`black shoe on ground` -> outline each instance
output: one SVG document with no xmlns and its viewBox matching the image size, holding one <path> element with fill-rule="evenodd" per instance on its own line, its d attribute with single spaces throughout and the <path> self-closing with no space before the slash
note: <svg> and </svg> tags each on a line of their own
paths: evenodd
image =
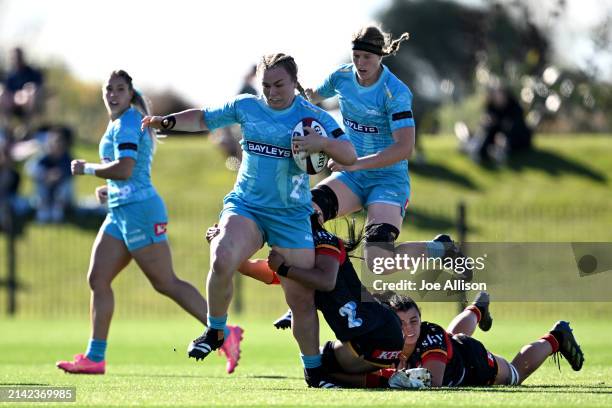
<svg viewBox="0 0 612 408">
<path fill-rule="evenodd" d="M 574 371 L 578 371 L 582 368 L 584 361 L 584 355 L 573 334 L 573 331 L 569 325 L 569 322 L 563 321 L 558 321 L 549 332 L 555 337 L 559 344 L 559 352 L 568 362 Z"/>
<path fill-rule="evenodd" d="M 336 384 L 328 378 L 327 379 L 326 373 L 323 367 L 321 366 L 314 368 L 304 368 L 304 378 L 307 384 L 311 388 L 342 388 Z"/>
<path fill-rule="evenodd" d="M 273 324 L 275 328 L 283 330 L 291 328 L 292 320 L 292 313 L 290 309 L 287 312 L 273 323 Z"/>
<path fill-rule="evenodd" d="M 489 309 L 490 298 L 488 293 L 484 291 L 480 291 L 474 300 L 473 305 L 477 307 L 481 313 L 481 317 L 478 325 L 481 330 L 486 332 L 491 328 L 493 320 L 491 315 Z"/>
<path fill-rule="evenodd" d="M 190 342 L 187 350 L 189 358 L 194 358 L 198 361 L 208 356 L 212 351 L 216 350 L 222 346 L 224 342 L 224 338 L 222 335 L 219 340 L 219 333 L 224 334 L 222 330 L 207 328 L 207 330 L 199 337 Z"/>
</svg>

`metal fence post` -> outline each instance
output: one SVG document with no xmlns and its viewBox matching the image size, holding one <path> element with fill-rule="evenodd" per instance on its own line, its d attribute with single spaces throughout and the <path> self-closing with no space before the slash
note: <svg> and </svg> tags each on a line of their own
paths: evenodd
<svg viewBox="0 0 612 408">
<path fill-rule="evenodd" d="M 457 212 L 457 226 L 456 224 L 458 235 L 458 244 L 463 253 L 464 245 L 467 238 L 466 203 L 462 201 L 458 203 Z M 460 297 L 458 304 L 458 312 L 460 313 L 464 310 L 468 303 L 466 291 L 462 291 Z"/>
<path fill-rule="evenodd" d="M 10 316 L 15 316 L 17 309 L 16 293 L 17 289 L 16 266 L 16 234 L 15 215 L 11 204 L 8 199 L 3 200 L 0 210 L 2 217 L 0 217 L 3 221 L 3 225 L 0 226 L 5 231 L 7 242 L 6 250 L 7 268 L 7 279 L 5 283 L 7 290 L 7 314 Z"/>
<path fill-rule="evenodd" d="M 466 242 L 467 238 L 466 237 L 467 233 L 466 210 L 466 204 L 462 201 L 458 203 L 457 214 L 457 224 L 458 240 L 461 246 Z"/>
</svg>

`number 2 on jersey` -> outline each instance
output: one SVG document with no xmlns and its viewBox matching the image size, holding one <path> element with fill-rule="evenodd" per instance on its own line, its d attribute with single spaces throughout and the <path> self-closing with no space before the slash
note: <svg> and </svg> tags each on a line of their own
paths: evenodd
<svg viewBox="0 0 612 408">
<path fill-rule="evenodd" d="M 308 180 L 308 176 L 305 174 L 301 174 L 303 175 L 295 175 L 292 177 L 292 181 L 293 187 L 290 197 L 297 200 L 300 199 L 300 189 L 303 183 Z"/>
<path fill-rule="evenodd" d="M 354 301 L 350 301 L 343 306 L 339 310 L 339 314 L 344 317 L 347 317 L 348 323 L 348 327 L 351 328 L 360 327 L 363 322 L 361 318 L 356 318 L 356 310 L 357 306 Z"/>
</svg>

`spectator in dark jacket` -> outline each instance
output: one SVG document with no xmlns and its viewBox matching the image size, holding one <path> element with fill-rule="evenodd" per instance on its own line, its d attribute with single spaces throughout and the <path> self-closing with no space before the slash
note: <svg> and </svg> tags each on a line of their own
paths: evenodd
<svg viewBox="0 0 612 408">
<path fill-rule="evenodd" d="M 462 149 L 466 151 L 475 161 L 502 161 L 508 156 L 520 151 L 529 149 L 532 145 L 532 130 L 526 125 L 523 109 L 510 89 L 499 87 L 489 89 L 485 105 L 485 109 L 480 128 L 472 137 L 464 123 L 455 124 L 455 132 L 463 143 Z"/>
<path fill-rule="evenodd" d="M 16 48 L 12 50 L 10 70 L 7 73 L 4 85 L 0 87 L 0 113 L 6 116 L 15 115 L 20 117 L 27 118 L 33 114 L 40 111 L 42 106 L 44 77 L 40 71 L 27 63 L 25 57 L 24 51 L 20 48 Z"/>
<path fill-rule="evenodd" d="M 32 160 L 28 166 L 30 174 L 36 184 L 37 220 L 41 222 L 62 222 L 66 211 L 72 204 L 73 198 L 73 185 L 70 165 L 72 160 L 69 150 L 71 137 L 69 129 L 57 127 L 49 130 L 44 148 L 44 154 Z"/>
</svg>

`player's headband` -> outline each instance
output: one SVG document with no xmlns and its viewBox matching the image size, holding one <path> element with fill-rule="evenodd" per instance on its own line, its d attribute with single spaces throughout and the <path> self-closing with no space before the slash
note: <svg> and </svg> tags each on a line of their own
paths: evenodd
<svg viewBox="0 0 612 408">
<path fill-rule="evenodd" d="M 357 40 L 353 41 L 353 45 L 352 50 L 359 50 L 369 52 L 375 54 L 379 56 L 384 56 L 384 53 L 381 46 L 379 46 L 369 43 Z"/>
</svg>

